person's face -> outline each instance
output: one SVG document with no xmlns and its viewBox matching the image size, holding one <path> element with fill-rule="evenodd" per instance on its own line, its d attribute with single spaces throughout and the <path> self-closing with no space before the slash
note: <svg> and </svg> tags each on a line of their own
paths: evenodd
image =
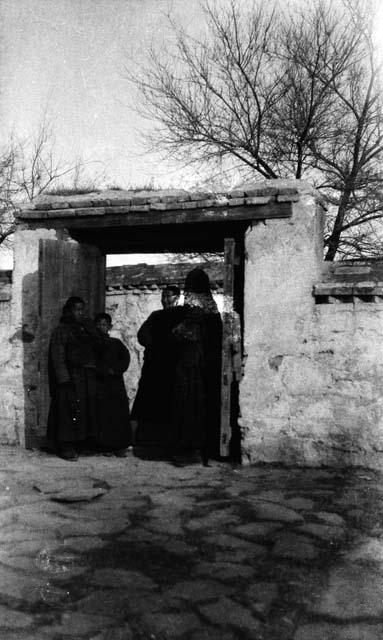
<svg viewBox="0 0 383 640">
<path fill-rule="evenodd" d="M 166 309 L 176 306 L 178 302 L 179 298 L 179 296 L 168 290 L 166 290 L 162 292 L 162 299 L 161 297 L 163 308 Z"/>
<path fill-rule="evenodd" d="M 108 335 L 109 332 L 111 328 L 111 324 L 109 323 L 107 319 L 106 319 L 103 318 L 98 320 L 96 325 L 97 327 L 103 334 Z"/>
<path fill-rule="evenodd" d="M 79 321 L 83 318 L 84 314 L 84 304 L 78 302 L 73 305 L 71 312 L 71 314 L 74 319 L 74 320 Z"/>
</svg>

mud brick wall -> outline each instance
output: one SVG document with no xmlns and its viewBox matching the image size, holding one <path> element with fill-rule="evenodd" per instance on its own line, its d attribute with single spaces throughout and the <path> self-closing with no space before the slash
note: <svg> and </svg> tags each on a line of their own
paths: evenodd
<svg viewBox="0 0 383 640">
<path fill-rule="evenodd" d="M 0 274 L 0 442 L 13 442 L 15 438 L 14 425 L 17 418 L 15 408 L 15 397 L 13 387 L 12 362 L 12 341 L 13 333 L 11 323 L 11 305 L 12 283 L 12 272 L 3 270 Z"/>
<path fill-rule="evenodd" d="M 302 465 L 361 465 L 383 469 L 383 266 L 371 263 L 339 263 L 330 267 L 321 261 L 321 210 L 309 194 L 302 194 L 290 220 L 257 225 L 247 234 L 246 243 L 247 258 L 245 280 L 245 352 L 247 356 L 244 377 L 240 386 L 241 425 L 243 434 L 243 454 L 250 462 L 278 462 Z"/>
</svg>

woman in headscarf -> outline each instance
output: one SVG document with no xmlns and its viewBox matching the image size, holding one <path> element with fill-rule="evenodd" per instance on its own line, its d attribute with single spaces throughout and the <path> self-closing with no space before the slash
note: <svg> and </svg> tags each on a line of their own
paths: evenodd
<svg viewBox="0 0 383 640">
<path fill-rule="evenodd" d="M 173 331 L 178 343 L 178 353 L 176 369 L 172 418 L 175 443 L 178 451 L 199 451 L 203 463 L 207 465 L 209 457 L 217 456 L 219 451 L 220 393 L 222 332 L 222 321 L 211 292 L 208 275 L 199 267 L 189 273 L 185 280 L 184 319 Z"/>
<path fill-rule="evenodd" d="M 66 301 L 59 324 L 52 332 L 49 349 L 49 377 L 51 402 L 48 419 L 48 442 L 58 455 L 67 460 L 77 460 L 80 448 L 94 442 L 97 430 L 96 389 L 96 359 L 100 341 L 97 330 L 91 320 L 84 317 L 85 302 L 81 297 L 73 296 Z"/>
</svg>

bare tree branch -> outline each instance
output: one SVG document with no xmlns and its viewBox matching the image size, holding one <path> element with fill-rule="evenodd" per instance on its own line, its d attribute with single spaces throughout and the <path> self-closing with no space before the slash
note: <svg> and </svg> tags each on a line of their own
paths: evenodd
<svg viewBox="0 0 383 640">
<path fill-rule="evenodd" d="M 206 37 L 201 39 L 190 36 L 172 22 L 176 40 L 174 51 L 168 52 L 152 48 L 147 64 L 126 75 L 137 92 L 139 114 L 156 123 L 146 139 L 149 146 L 183 162 L 202 164 L 232 158 L 255 175 L 264 178 L 291 177 L 310 179 L 328 198 L 331 205 L 325 242 L 327 248 L 326 259 L 332 260 L 337 253 L 356 251 L 358 237 L 363 247 L 367 247 L 367 239 L 362 233 L 342 242 L 349 230 L 365 226 L 371 233 L 371 241 L 376 242 L 375 226 L 379 223 L 383 190 L 381 164 L 383 157 L 383 115 L 378 70 L 371 36 L 372 14 L 364 0 L 344 0 L 336 7 L 328 0 L 309 0 L 302 9 L 293 8 L 283 15 L 259 0 L 245 4 L 230 0 L 225 3 L 205 4 Z"/>
</svg>

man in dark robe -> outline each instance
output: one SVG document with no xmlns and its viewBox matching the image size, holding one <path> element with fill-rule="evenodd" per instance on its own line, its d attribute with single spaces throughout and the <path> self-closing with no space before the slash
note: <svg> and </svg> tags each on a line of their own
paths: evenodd
<svg viewBox="0 0 383 640">
<path fill-rule="evenodd" d="M 222 321 L 216 304 L 211 293 L 208 275 L 199 267 L 189 273 L 185 282 L 184 316 L 180 324 L 174 328 L 173 333 L 177 341 L 177 359 L 173 392 L 172 415 L 173 438 L 179 453 L 198 452 L 203 464 L 207 465 L 209 457 L 217 457 L 219 453 L 221 359 L 222 337 Z"/>
<path fill-rule="evenodd" d="M 78 458 L 78 451 L 84 446 L 94 441 L 97 427 L 96 412 L 96 355 L 100 342 L 97 331 L 92 321 L 84 317 L 85 302 L 80 297 L 70 297 L 65 304 L 60 323 L 52 332 L 49 349 L 49 375 L 51 402 L 48 419 L 48 441 L 58 455 L 66 460 L 74 460 Z"/>
<path fill-rule="evenodd" d="M 143 324 L 139 330 L 137 335 L 139 343 L 145 348 L 143 365 L 137 393 L 132 410 L 132 418 L 138 425 L 134 444 L 143 445 L 161 445 L 166 447 L 172 444 L 173 431 L 170 424 L 171 420 L 177 349 L 177 342 L 172 331 L 175 326 L 181 322 L 184 313 L 183 307 L 177 306 L 181 292 L 177 286 L 167 286 L 162 293 L 162 301 L 163 309 L 154 311 Z"/>
<path fill-rule="evenodd" d="M 109 335 L 112 325 L 111 316 L 106 313 L 99 313 L 95 319 L 95 323 L 102 336 L 102 347 L 99 352 L 96 371 L 97 385 L 97 414 L 98 426 L 96 440 L 98 448 L 105 453 L 114 454 L 119 457 L 125 457 L 128 453 L 128 448 L 132 443 L 132 437 L 130 425 L 130 416 L 129 403 L 123 377 L 124 372 L 128 369 L 130 362 L 130 355 L 128 350 L 120 340 Z"/>
</svg>

